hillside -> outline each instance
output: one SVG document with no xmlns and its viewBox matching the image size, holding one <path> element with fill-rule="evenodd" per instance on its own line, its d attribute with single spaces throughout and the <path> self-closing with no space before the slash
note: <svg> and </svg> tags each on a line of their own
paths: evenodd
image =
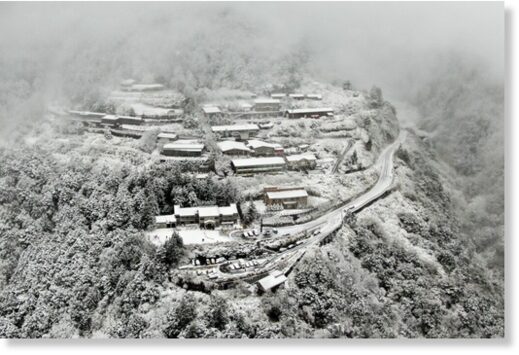
<svg viewBox="0 0 519 355">
<path fill-rule="evenodd" d="M 178 285 L 177 265 L 185 260 L 189 250 L 176 240 L 159 247 L 148 242 L 144 232 L 152 225 L 152 217 L 171 208 L 173 198 L 182 198 L 193 203 L 214 202 L 224 205 L 241 198 L 239 188 L 225 180 L 199 180 L 188 174 L 189 164 L 170 163 L 162 165 L 151 159 L 143 140 L 108 137 L 83 131 L 80 127 L 61 121 L 48 120 L 25 137 L 18 147 L 1 149 L 0 186 L 0 261 L 0 335 L 6 337 L 351 337 L 490 337 L 503 335 L 503 285 L 488 269 L 473 240 L 460 233 L 461 217 L 456 208 L 456 189 L 446 167 L 425 141 L 410 131 L 395 159 L 398 188 L 355 215 L 326 244 L 310 247 L 291 273 L 285 288 L 258 297 L 245 282 L 230 290 L 187 291 Z M 399 130 L 396 110 L 375 90 L 359 95 L 362 105 L 341 110 L 345 122 L 355 122 L 358 138 L 366 137 L 357 152 L 371 165 L 381 149 L 396 138 Z M 341 175 L 348 180 L 350 175 L 343 171 Z"/>
</svg>

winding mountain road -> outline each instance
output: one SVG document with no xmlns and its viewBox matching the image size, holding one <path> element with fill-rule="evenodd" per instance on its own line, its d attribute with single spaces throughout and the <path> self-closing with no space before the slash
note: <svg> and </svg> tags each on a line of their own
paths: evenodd
<svg viewBox="0 0 519 355">
<path fill-rule="evenodd" d="M 394 154 L 402 142 L 405 138 L 405 132 L 401 132 L 398 138 L 381 152 L 375 166 L 379 168 L 379 177 L 376 184 L 368 191 L 355 199 L 355 200 L 343 206 L 331 211 L 316 219 L 306 223 L 292 226 L 281 227 L 277 228 L 280 234 L 295 234 L 307 231 L 319 230 L 319 233 L 309 239 L 304 243 L 286 251 L 272 256 L 263 267 L 245 272 L 236 274 L 226 274 L 217 269 L 218 278 L 217 282 L 233 282 L 237 280 L 244 280 L 252 278 L 256 278 L 261 274 L 265 274 L 275 269 L 282 269 L 285 273 L 294 266 L 309 246 L 315 245 L 342 226 L 343 215 L 348 211 L 354 213 L 380 197 L 385 193 L 390 190 L 393 184 L 394 175 L 393 168 L 393 158 Z"/>
<path fill-rule="evenodd" d="M 375 165 L 379 168 L 379 177 L 376 184 L 368 191 L 357 198 L 353 201 L 343 206 L 331 211 L 316 219 L 306 223 L 292 226 L 278 227 L 279 234 L 293 234 L 314 229 L 324 224 L 322 230 L 334 227 L 341 223 L 343 216 L 346 211 L 355 212 L 378 198 L 390 189 L 393 183 L 394 174 L 393 171 L 393 156 L 396 151 L 405 137 L 405 132 L 401 132 L 398 138 L 390 145 L 385 148 L 379 156 Z"/>
</svg>

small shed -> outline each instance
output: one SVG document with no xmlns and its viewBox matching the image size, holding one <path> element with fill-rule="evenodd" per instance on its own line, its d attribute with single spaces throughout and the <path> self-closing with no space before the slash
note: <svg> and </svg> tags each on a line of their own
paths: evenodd
<svg viewBox="0 0 519 355">
<path fill-rule="evenodd" d="M 260 290 L 260 291 L 265 292 L 267 291 L 275 288 L 286 282 L 287 278 L 283 273 L 283 272 L 278 270 L 274 270 L 267 276 L 263 278 L 258 281 L 258 286 Z"/>
</svg>

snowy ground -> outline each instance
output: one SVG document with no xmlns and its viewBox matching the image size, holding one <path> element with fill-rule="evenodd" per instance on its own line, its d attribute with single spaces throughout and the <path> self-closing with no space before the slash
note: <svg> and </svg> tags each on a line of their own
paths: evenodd
<svg viewBox="0 0 519 355">
<path fill-rule="evenodd" d="M 232 240 L 229 236 L 223 234 L 218 230 L 187 229 L 177 229 L 177 230 L 185 245 L 196 244 L 207 244 L 223 242 L 228 242 Z M 159 228 L 161 229 L 156 229 L 148 233 L 148 237 L 151 242 L 157 245 L 160 245 L 170 238 L 173 232 L 174 228 Z"/>
</svg>

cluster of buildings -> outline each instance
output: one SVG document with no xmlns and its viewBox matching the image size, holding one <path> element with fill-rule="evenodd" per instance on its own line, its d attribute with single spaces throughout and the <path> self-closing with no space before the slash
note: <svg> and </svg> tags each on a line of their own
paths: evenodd
<svg viewBox="0 0 519 355">
<path fill-rule="evenodd" d="M 236 141 L 229 140 L 218 142 L 217 144 L 222 153 L 228 155 L 234 156 L 241 155 L 268 156 L 284 156 L 284 148 L 280 144 L 274 143 L 270 143 L 259 140 L 254 139 L 252 140 L 248 140 L 247 143 Z"/>
<path fill-rule="evenodd" d="M 194 224 L 206 229 L 213 229 L 218 226 L 223 225 L 233 225 L 239 222 L 239 216 L 236 204 L 232 204 L 224 207 L 214 206 L 188 207 L 182 207 L 179 205 L 174 205 L 174 213 L 170 215 L 161 215 L 155 217 L 155 224 L 157 228 L 173 228 L 179 225 Z"/>
<path fill-rule="evenodd" d="M 322 100 L 322 94 L 304 94 L 294 93 L 290 94 L 280 93 L 273 93 L 270 97 L 264 98 L 256 98 L 252 103 L 246 102 L 242 102 L 224 112 L 219 106 L 214 104 L 201 107 L 205 116 L 210 118 L 215 117 L 223 117 L 227 115 L 238 117 L 242 116 L 246 118 L 255 117 L 263 117 L 271 115 L 282 115 L 289 118 L 318 118 L 324 116 L 333 116 L 334 110 L 328 107 L 312 108 L 282 109 L 283 104 L 283 100 L 288 98 L 294 100 Z"/>
</svg>

